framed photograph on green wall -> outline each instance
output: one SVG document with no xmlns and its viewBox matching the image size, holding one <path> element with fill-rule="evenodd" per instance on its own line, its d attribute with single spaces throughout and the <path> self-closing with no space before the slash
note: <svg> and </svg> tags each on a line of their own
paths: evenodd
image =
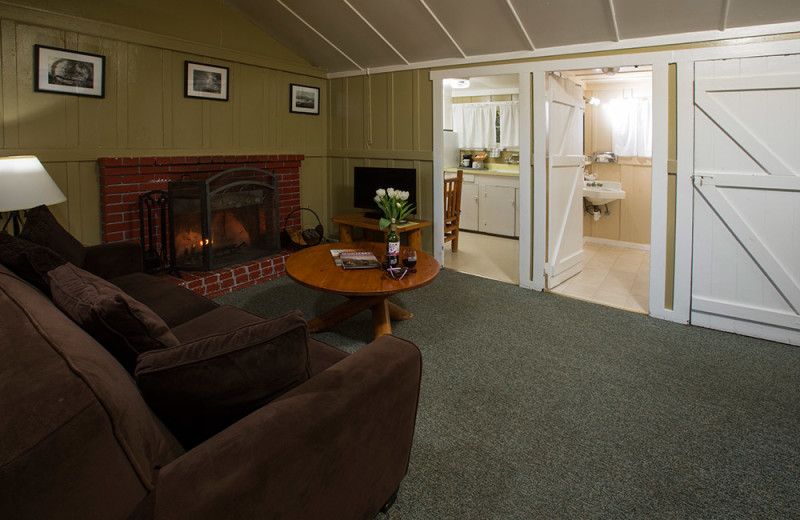
<svg viewBox="0 0 800 520">
<path fill-rule="evenodd" d="M 226 67 L 216 66 L 185 61 L 185 89 L 184 93 L 185 97 L 198 98 L 224 101 L 228 101 L 229 81 L 229 69 Z"/>
<path fill-rule="evenodd" d="M 319 115 L 320 107 L 320 89 L 315 87 L 294 84 L 290 84 L 290 112 Z"/>
<path fill-rule="evenodd" d="M 34 90 L 38 92 L 49 92 L 104 98 L 104 76 L 105 56 L 73 51 L 39 45 L 34 45 L 34 51 L 35 65 Z"/>
</svg>

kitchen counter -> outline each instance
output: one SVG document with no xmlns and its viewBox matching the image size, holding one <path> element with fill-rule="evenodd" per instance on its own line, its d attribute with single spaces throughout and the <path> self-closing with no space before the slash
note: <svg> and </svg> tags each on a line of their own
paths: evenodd
<svg viewBox="0 0 800 520">
<path fill-rule="evenodd" d="M 454 167 L 450 168 L 445 168 L 445 173 L 455 173 L 460 169 L 465 174 L 500 176 L 515 177 L 519 177 L 518 165 L 509 165 L 509 168 L 485 168 L 481 169 L 465 168 L 458 168 Z"/>
</svg>

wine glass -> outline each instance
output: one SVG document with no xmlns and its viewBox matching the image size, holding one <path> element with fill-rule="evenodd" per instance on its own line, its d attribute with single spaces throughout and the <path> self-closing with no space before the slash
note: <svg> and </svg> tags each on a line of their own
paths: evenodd
<svg viewBox="0 0 800 520">
<path fill-rule="evenodd" d="M 402 261 L 405 267 L 410 269 L 415 267 L 417 262 L 417 253 L 415 249 L 409 248 L 403 251 L 402 256 Z"/>
</svg>

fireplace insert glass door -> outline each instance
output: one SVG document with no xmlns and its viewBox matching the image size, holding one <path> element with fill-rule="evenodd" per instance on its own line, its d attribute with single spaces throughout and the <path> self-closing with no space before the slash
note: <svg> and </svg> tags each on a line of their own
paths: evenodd
<svg viewBox="0 0 800 520">
<path fill-rule="evenodd" d="M 174 181 L 169 184 L 173 266 L 179 269 L 196 270 L 209 270 L 276 254 L 280 249 L 277 178 L 273 173 L 255 168 L 237 168 L 218 173 L 205 181 Z"/>
</svg>

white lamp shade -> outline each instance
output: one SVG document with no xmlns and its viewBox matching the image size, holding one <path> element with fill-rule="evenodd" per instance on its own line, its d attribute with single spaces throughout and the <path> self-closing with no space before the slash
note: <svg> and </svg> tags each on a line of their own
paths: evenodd
<svg viewBox="0 0 800 520">
<path fill-rule="evenodd" d="M 12 211 L 29 209 L 41 205 L 50 205 L 64 202 L 66 198 L 47 172 L 37 157 L 33 156 L 0 157 L 0 212 Z"/>
</svg>

